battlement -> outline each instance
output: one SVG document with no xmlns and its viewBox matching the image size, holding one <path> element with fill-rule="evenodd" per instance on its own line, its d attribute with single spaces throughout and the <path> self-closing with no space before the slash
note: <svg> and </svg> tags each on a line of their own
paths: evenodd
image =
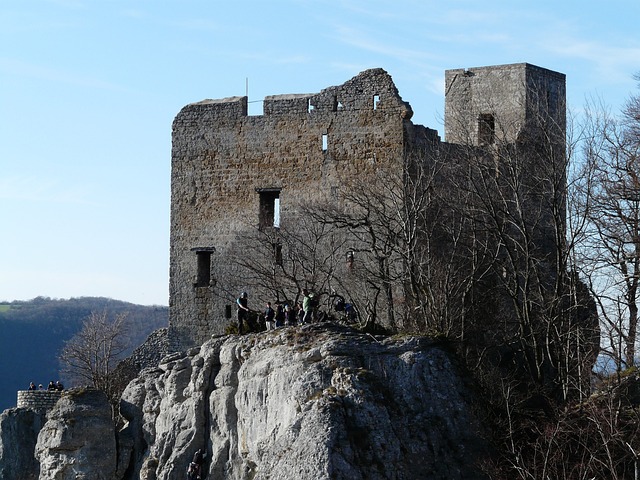
<svg viewBox="0 0 640 480">
<path fill-rule="evenodd" d="M 269 117 L 311 115 L 319 115 L 362 112 L 385 111 L 389 113 L 399 113 L 402 118 L 409 119 L 413 113 L 409 104 L 402 100 L 389 74 L 382 69 L 372 69 L 362 72 L 344 84 L 327 88 L 318 93 L 269 95 L 263 99 L 263 115 L 257 117 Z M 218 99 L 207 99 L 185 106 L 177 116 L 174 128 L 191 124 L 195 127 L 200 124 L 189 120 L 197 117 L 200 122 L 215 121 L 217 125 L 221 119 L 229 121 L 240 120 L 248 116 L 248 96 L 235 96 Z"/>
<path fill-rule="evenodd" d="M 312 101 L 313 95 L 311 94 L 288 94 L 284 95 L 274 95 L 265 97 L 263 104 L 264 115 L 277 115 L 302 114 L 311 113 L 314 109 Z"/>
<path fill-rule="evenodd" d="M 63 391 L 53 390 L 22 390 L 17 392 L 17 408 L 25 408 L 41 412 L 45 412 L 53 408 L 62 395 Z"/>
</svg>

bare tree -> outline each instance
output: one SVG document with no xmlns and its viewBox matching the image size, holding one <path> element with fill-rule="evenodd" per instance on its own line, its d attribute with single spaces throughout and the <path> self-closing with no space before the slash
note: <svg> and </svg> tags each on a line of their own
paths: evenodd
<svg viewBox="0 0 640 480">
<path fill-rule="evenodd" d="M 433 225 L 433 211 L 428 223 L 425 217 L 432 190 L 428 185 L 435 180 L 433 172 L 437 165 L 428 165 L 422 160 L 413 164 L 399 162 L 400 170 L 377 172 L 377 180 L 364 183 L 356 177 L 344 183 L 338 199 L 325 203 L 301 204 L 282 219 L 278 228 L 247 228 L 247 233 L 234 248 L 237 254 L 235 263 L 241 267 L 235 277 L 240 285 L 250 285 L 274 298 L 289 301 L 305 286 L 323 295 L 339 294 L 355 305 L 370 326 L 381 322 L 388 327 L 410 328 L 410 324 L 422 331 L 441 331 L 431 324 L 446 317 L 445 301 L 429 302 L 422 293 L 430 291 L 429 298 L 440 300 L 442 291 L 456 291 L 444 287 L 438 292 L 430 288 L 436 269 L 426 256 L 430 253 L 424 242 L 424 228 Z M 428 320 L 421 320 L 420 310 L 430 313 Z"/>
<path fill-rule="evenodd" d="M 533 411 L 520 408 L 519 412 L 512 411 L 508 417 L 516 428 L 506 429 L 510 434 L 506 456 L 507 469 L 495 474 L 493 478 L 517 477 L 523 479 L 589 479 L 593 478 L 624 479 L 637 477 L 637 458 L 635 452 L 640 446 L 637 439 L 639 421 L 636 409 L 617 390 L 604 387 L 602 392 L 579 405 L 560 410 L 552 417 L 539 416 Z"/>
<path fill-rule="evenodd" d="M 361 296 L 360 304 L 367 313 L 368 321 L 371 325 L 378 320 L 379 303 L 382 303 L 386 324 L 394 329 L 396 321 L 396 299 L 394 288 L 402 274 L 402 264 L 398 251 L 400 240 L 399 222 L 402 220 L 394 214 L 393 204 L 402 194 L 393 188 L 399 184 L 393 174 L 380 174 L 380 178 L 365 186 L 356 180 L 345 186 L 341 204 L 318 204 L 306 207 L 304 212 L 318 223 L 324 225 L 344 240 L 351 258 L 351 284 L 360 283 L 364 288 L 359 289 Z"/>
<path fill-rule="evenodd" d="M 448 181 L 446 163 L 440 155 L 437 144 L 425 140 L 424 144 L 404 154 L 395 164 L 397 168 L 377 170 L 372 178 L 363 181 L 357 177 L 349 179 L 340 193 L 339 201 L 328 204 L 313 204 L 305 207 L 305 215 L 314 219 L 316 223 L 327 226 L 348 250 L 350 268 L 341 283 L 358 299 L 361 310 L 365 311 L 370 325 L 377 323 L 393 329 L 457 337 L 463 329 L 460 298 L 468 291 L 472 278 L 469 274 L 468 250 L 462 239 L 464 219 L 451 210 L 452 197 L 441 198 L 443 184 Z"/>
<path fill-rule="evenodd" d="M 591 102 L 587 109 L 587 133 L 584 145 L 584 176 L 589 179 L 584 188 L 583 200 L 590 229 L 580 252 L 580 262 L 599 306 L 599 311 L 608 340 L 606 351 L 614 360 L 618 370 L 634 365 L 637 347 L 640 282 L 640 145 L 638 115 L 640 99 L 636 96 L 630 99 L 621 117 L 616 118 L 601 104 Z"/>
<path fill-rule="evenodd" d="M 281 221 L 278 227 L 257 227 L 247 226 L 244 234 L 238 238 L 230 250 L 236 270 L 227 273 L 226 278 L 235 290 L 251 289 L 258 300 L 293 304 L 298 300 L 303 288 L 307 288 L 320 295 L 327 294 L 337 290 L 344 291 L 343 279 L 345 274 L 344 255 L 347 249 L 344 244 L 344 240 L 326 225 L 316 221 L 302 212 L 293 212 Z"/>
<path fill-rule="evenodd" d="M 639 268 L 640 169 L 638 163 L 640 98 L 633 96 L 620 117 L 615 117 L 600 103 L 589 103 L 586 120 L 568 140 L 567 159 L 570 168 L 566 193 L 566 245 L 563 256 L 558 258 L 556 294 L 547 289 L 543 290 L 548 308 L 532 310 L 540 325 L 546 326 L 548 332 L 538 332 L 543 345 L 548 344 L 541 366 L 549 365 L 555 371 L 565 399 L 580 401 L 575 404 L 565 403 L 565 409 L 551 409 L 551 415 L 530 408 L 533 397 L 521 397 L 516 383 L 487 379 L 486 385 L 504 385 L 493 404 L 503 415 L 498 420 L 497 436 L 505 435 L 499 443 L 504 447 L 503 462 L 492 470 L 492 478 L 518 477 L 523 479 L 546 478 L 634 478 L 638 475 L 636 395 L 637 379 L 634 375 L 613 375 L 597 395 L 591 396 L 585 386 L 598 349 L 598 330 L 592 324 L 596 307 L 604 329 L 606 351 L 615 360 L 618 371 L 634 364 L 637 335 L 638 307 L 637 303 Z M 580 397 L 571 396 L 569 392 L 578 389 Z"/>
<path fill-rule="evenodd" d="M 78 384 L 87 384 L 105 392 L 113 403 L 118 389 L 113 374 L 114 369 L 118 361 L 122 359 L 123 355 L 127 348 L 125 329 L 126 313 L 116 315 L 113 320 L 109 318 L 106 311 L 100 313 L 92 312 L 84 322 L 81 330 L 65 344 L 59 358 L 71 380 Z"/>
<path fill-rule="evenodd" d="M 496 119 L 492 126 L 495 130 L 494 142 L 480 146 L 468 145 L 457 148 L 449 155 L 462 159 L 451 176 L 455 182 L 454 192 L 465 202 L 450 202 L 462 209 L 455 213 L 467 222 L 462 226 L 462 240 L 466 247 L 466 257 L 473 260 L 469 264 L 471 302 L 467 302 L 467 308 L 474 312 L 469 326 L 476 334 L 468 339 L 467 346 L 475 348 L 474 356 L 481 360 L 486 354 L 493 358 L 492 363 L 512 364 L 522 371 L 521 380 L 553 390 L 559 359 L 556 350 L 561 344 L 559 337 L 569 328 L 563 299 L 566 294 L 566 263 L 564 254 L 566 170 L 562 120 L 546 114 L 545 105 L 532 109 L 528 120 L 515 139 L 511 131 L 513 126 Z"/>
</svg>

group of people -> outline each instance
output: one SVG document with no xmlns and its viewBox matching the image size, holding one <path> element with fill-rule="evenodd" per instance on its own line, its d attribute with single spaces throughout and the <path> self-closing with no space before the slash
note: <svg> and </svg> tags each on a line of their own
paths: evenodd
<svg viewBox="0 0 640 480">
<path fill-rule="evenodd" d="M 51 380 L 48 385 L 47 390 L 55 390 L 60 391 L 64 390 L 64 388 L 63 384 L 59 381 L 55 382 Z M 37 388 L 34 382 L 30 382 L 29 386 L 29 390 L 42 390 L 44 389 L 42 384 L 39 384 Z"/>
<path fill-rule="evenodd" d="M 267 302 L 266 307 L 262 315 L 267 330 L 271 330 L 277 328 L 285 326 L 293 326 L 303 322 L 304 310 L 303 312 L 301 302 L 298 302 L 292 307 L 288 304 L 277 303 L 275 310 L 272 306 L 272 302 Z"/>
<path fill-rule="evenodd" d="M 260 317 L 268 331 L 280 327 L 310 323 L 314 316 L 314 311 L 317 304 L 315 295 L 307 289 L 302 289 L 302 301 L 298 301 L 293 306 L 286 303 L 279 302 L 275 304 L 275 309 L 271 302 L 267 302 L 264 311 L 261 312 Z M 248 296 L 246 292 L 242 292 L 240 296 L 237 300 L 237 309 L 238 331 L 241 334 L 245 332 L 248 326 L 249 315 L 251 311 L 248 305 Z"/>
</svg>

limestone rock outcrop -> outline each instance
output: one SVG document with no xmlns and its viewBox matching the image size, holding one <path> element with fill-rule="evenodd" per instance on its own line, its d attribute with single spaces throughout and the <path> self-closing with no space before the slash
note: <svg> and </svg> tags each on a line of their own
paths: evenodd
<svg viewBox="0 0 640 480">
<path fill-rule="evenodd" d="M 129 384 L 122 397 L 120 410 L 127 423 L 116 433 L 107 396 L 97 390 L 77 389 L 65 391 L 57 403 L 46 415 L 22 408 L 6 410 L 0 417 L 0 477 L 4 480 L 173 480 L 182 479 L 196 449 L 204 448 L 207 453 L 203 467 L 205 479 L 256 480 L 272 479 L 357 480 L 484 479 L 477 464 L 486 455 L 478 423 L 472 414 L 474 401 L 445 346 L 423 337 L 376 338 L 331 324 L 316 324 L 241 336 L 233 335 L 212 338 L 202 346 L 165 357 L 156 367 L 148 368 Z"/>
<path fill-rule="evenodd" d="M 116 435 L 111 415 L 111 408 L 105 394 L 101 391 L 80 389 L 66 392 L 47 416 L 47 421 L 39 432 L 35 452 L 36 457 L 40 463 L 40 473 L 39 480 L 67 480 L 77 479 L 110 480 L 115 478 L 117 467 Z"/>
<path fill-rule="evenodd" d="M 378 339 L 335 326 L 308 325 L 301 328 L 285 328 L 267 333 L 213 338 L 200 347 L 166 357 L 157 368 L 146 370 L 128 386 L 122 397 L 121 412 L 129 421 L 123 433 L 133 440 L 132 460 L 127 478 L 166 480 L 183 477 L 193 453 L 200 447 L 207 451 L 204 467 L 207 479 L 444 479 L 483 478 L 475 464 L 483 449 L 472 412 L 470 396 L 447 351 L 428 339 L 413 337 Z"/>
<path fill-rule="evenodd" d="M 7 480 L 37 480 L 39 475 L 39 465 L 34 456 L 34 452 L 37 436 L 45 421 L 45 414 L 31 409 L 21 408 L 6 409 L 0 416 L 0 479 Z"/>
</svg>

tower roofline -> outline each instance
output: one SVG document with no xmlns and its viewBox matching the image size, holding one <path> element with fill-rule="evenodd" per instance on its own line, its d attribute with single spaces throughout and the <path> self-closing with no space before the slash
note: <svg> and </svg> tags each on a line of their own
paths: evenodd
<svg viewBox="0 0 640 480">
<path fill-rule="evenodd" d="M 540 73 L 544 73 L 548 75 L 555 76 L 560 79 L 565 79 L 567 75 L 556 71 L 525 62 L 520 63 L 504 64 L 489 66 L 471 67 L 452 69 L 445 70 L 445 74 L 448 75 L 455 73 L 476 72 L 488 71 L 511 70 L 515 69 L 519 70 L 536 71 Z"/>
</svg>

